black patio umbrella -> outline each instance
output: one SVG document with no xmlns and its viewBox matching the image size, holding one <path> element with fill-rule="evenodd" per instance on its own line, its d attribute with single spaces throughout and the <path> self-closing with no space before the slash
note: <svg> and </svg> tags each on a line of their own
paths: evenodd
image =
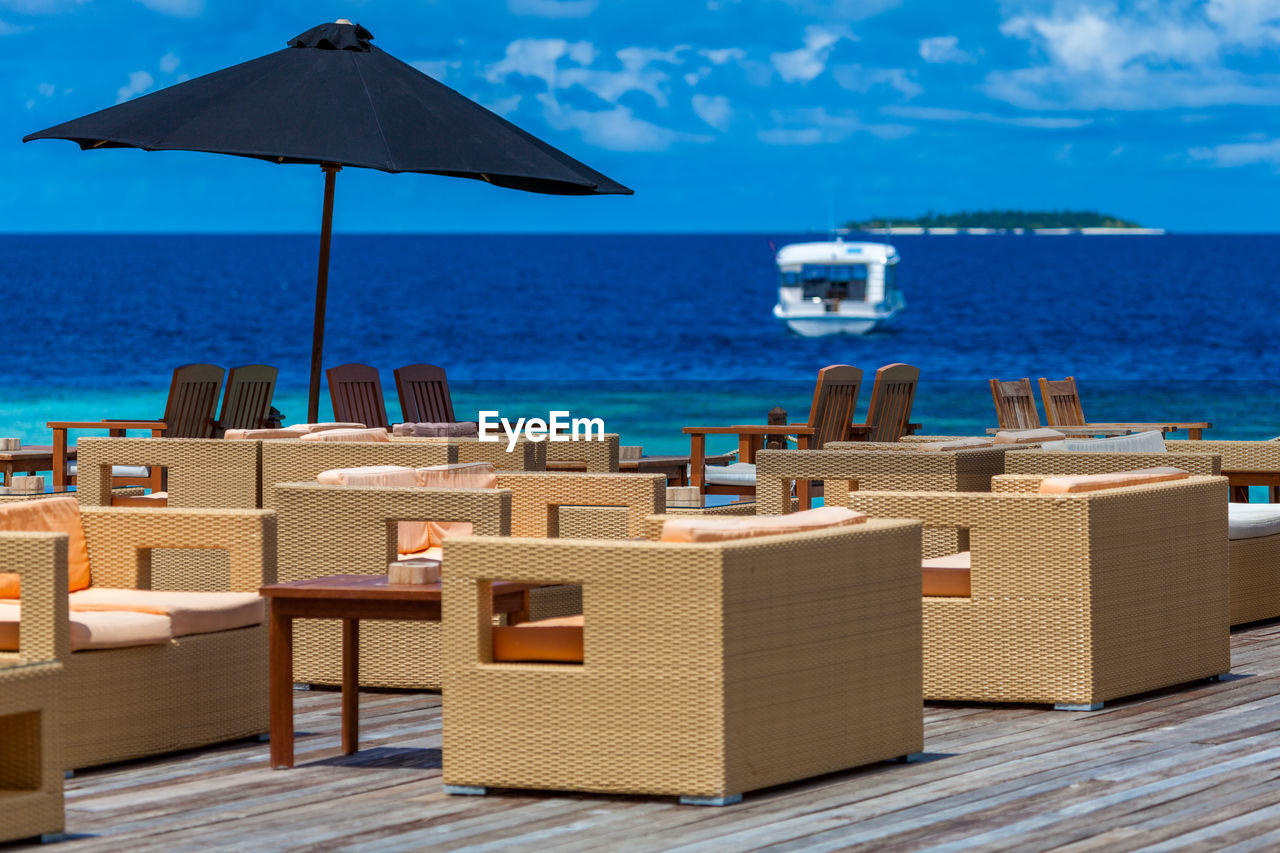
<svg viewBox="0 0 1280 853">
<path fill-rule="evenodd" d="M 82 150 L 117 147 L 210 152 L 257 158 L 276 163 L 319 164 L 326 174 L 307 420 L 317 421 L 335 174 L 347 165 L 391 172 L 419 172 L 482 180 L 498 186 L 540 193 L 567 195 L 628 194 L 632 191 L 536 138 L 437 81 L 370 44 L 373 37 L 364 27 L 341 20 L 317 26 L 289 41 L 287 48 L 26 136 L 23 141 L 52 138 L 76 141 Z"/>
</svg>

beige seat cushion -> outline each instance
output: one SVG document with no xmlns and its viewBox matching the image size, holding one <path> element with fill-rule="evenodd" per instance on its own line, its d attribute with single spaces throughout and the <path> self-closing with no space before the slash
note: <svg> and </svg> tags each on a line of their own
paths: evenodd
<svg viewBox="0 0 1280 853">
<path fill-rule="evenodd" d="M 583 663 L 584 617 L 580 614 L 519 623 L 513 626 L 494 626 L 492 630 L 492 652 L 494 662 L 532 662 Z"/>
<path fill-rule="evenodd" d="M 843 507 L 825 506 L 791 514 L 773 516 L 678 518 L 669 518 L 664 523 L 660 541 L 669 542 L 697 543 L 715 542 L 787 533 L 794 533 L 862 523 L 868 518 L 865 514 Z"/>
<path fill-rule="evenodd" d="M 426 488 L 479 488 L 490 489 L 496 487 L 496 475 L 492 463 L 485 462 L 438 465 L 416 469 L 416 485 Z M 475 527 L 472 522 L 405 521 L 398 524 L 398 553 L 420 556 L 423 551 L 441 546 L 446 537 L 470 535 Z"/>
<path fill-rule="evenodd" d="M 265 600 L 255 593 L 225 592 L 183 592 L 177 591 L 121 589 L 92 587 L 70 595 L 70 607 L 73 613 L 123 611 L 169 617 L 173 637 L 217 632 L 261 624 L 265 617 Z"/>
<path fill-rule="evenodd" d="M 1280 505 L 1269 504 L 1228 503 L 1228 539 L 1235 540 L 1258 538 L 1280 534 Z"/>
<path fill-rule="evenodd" d="M 347 486 L 398 487 L 415 487 L 418 482 L 415 470 L 408 466 L 368 466 L 326 470 L 317 475 L 316 480 L 322 484 Z"/>
<path fill-rule="evenodd" d="M 1189 473 L 1182 469 L 1165 466 L 1119 472 L 1076 476 L 1051 477 L 1042 480 L 1039 487 L 1039 494 L 1063 494 L 1080 493 L 1184 479 L 1189 478 Z"/>
<path fill-rule="evenodd" d="M 258 440 L 281 439 L 295 439 L 307 434 L 307 430 L 301 430 L 292 428 L 268 429 L 230 429 L 226 430 L 223 437 L 228 440 Z"/>
<path fill-rule="evenodd" d="M 1162 432 L 1156 429 L 1134 434 L 1101 438 L 1069 439 L 1045 448 L 1049 450 L 1068 452 L 1088 452 L 1101 453 L 1112 452 L 1135 453 L 1168 453 Z"/>
<path fill-rule="evenodd" d="M 992 447 L 995 442 L 991 439 L 976 437 L 969 437 L 940 442 L 918 444 L 913 449 L 926 452 L 943 452 L 960 450 Z"/>
<path fill-rule="evenodd" d="M 994 438 L 995 444 L 1019 444 L 1061 441 L 1066 439 L 1066 434 L 1049 428 L 1038 428 L 1026 430 L 1003 430 L 998 432 Z"/>
<path fill-rule="evenodd" d="M 308 433 L 300 436 L 300 440 L 305 441 L 328 442 L 390 442 L 390 437 L 386 430 L 379 428 L 358 429 L 352 428 L 337 428 Z"/>
<path fill-rule="evenodd" d="M 755 464 L 742 462 L 736 462 L 720 466 L 708 464 L 705 468 L 705 479 L 708 484 L 730 486 L 755 486 L 757 482 L 757 472 Z"/>
<path fill-rule="evenodd" d="M 922 560 L 922 592 L 923 596 L 946 597 L 971 597 L 971 552 L 966 551 L 935 558 Z"/>
<path fill-rule="evenodd" d="M 67 555 L 68 559 L 69 589 L 73 591 L 89 587 L 91 580 L 89 556 L 78 503 L 75 497 L 54 498 L 0 503 L 0 531 L 15 532 L 65 533 L 68 537 Z M 14 573 L 0 573 L 0 599 L 15 599 L 19 597 L 20 587 L 18 576 Z"/>
<path fill-rule="evenodd" d="M 70 647 L 72 652 L 137 646 L 165 644 L 172 639 L 171 620 L 166 616 L 147 613 L 118 611 L 71 612 L 70 617 Z M 19 628 L 21 616 L 21 605 L 15 602 L 0 602 L 0 651 L 17 651 L 19 643 Z"/>
</svg>

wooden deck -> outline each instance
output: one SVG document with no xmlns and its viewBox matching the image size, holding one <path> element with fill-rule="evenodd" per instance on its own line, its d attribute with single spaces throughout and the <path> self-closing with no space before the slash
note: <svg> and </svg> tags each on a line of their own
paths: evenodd
<svg viewBox="0 0 1280 853">
<path fill-rule="evenodd" d="M 1280 843 L 1280 624 L 1273 623 L 1234 634 L 1233 678 L 1223 683 L 1203 683 L 1115 703 L 1095 713 L 1056 712 L 1038 707 L 930 705 L 926 714 L 926 759 L 909 765 L 885 764 L 749 794 L 740 805 L 724 808 L 678 806 L 673 799 L 502 792 L 484 798 L 452 797 L 440 793 L 440 697 L 431 694 L 369 693 L 362 695 L 362 753 L 337 757 L 339 696 L 331 691 L 298 693 L 298 768 L 286 771 L 267 770 L 267 743 L 252 742 L 85 772 L 68 781 L 67 822 L 71 840 L 48 849 L 63 851 L 293 850 L 494 850 L 512 847 L 545 851 L 802 849 L 949 850 L 1276 850 Z"/>
</svg>

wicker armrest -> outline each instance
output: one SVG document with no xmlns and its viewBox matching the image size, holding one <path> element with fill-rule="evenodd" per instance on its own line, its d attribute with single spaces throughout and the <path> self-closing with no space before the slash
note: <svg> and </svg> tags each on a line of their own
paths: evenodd
<svg viewBox="0 0 1280 853">
<path fill-rule="evenodd" d="M 497 487 L 512 491 L 511 535 L 516 536 L 548 537 L 557 535 L 557 508 L 564 506 L 626 507 L 627 511 L 627 529 L 630 536 L 640 535 L 643 518 L 647 515 L 665 511 L 666 477 L 660 474 L 575 473 L 557 472 L 497 472 Z"/>
<path fill-rule="evenodd" d="M 23 616 L 19 632 L 18 660 L 23 664 L 49 660 L 65 660 L 69 654 L 67 535 L 58 533 L 0 532 L 0 572 L 14 572 L 19 575 L 21 586 L 20 600 Z"/>
<path fill-rule="evenodd" d="M 1166 466 L 1181 468 L 1194 475 L 1217 476 L 1223 471 L 1222 457 L 1212 452 L 1178 452 L 1164 453 L 1051 451 L 1031 448 L 1006 457 L 1005 467 L 1006 473 L 1033 474 L 1045 476 L 1082 475 L 1123 471 Z M 1208 444 L 1197 441 L 1182 444 Z"/>
<path fill-rule="evenodd" d="M 168 505 L 172 507 L 217 507 L 255 508 L 259 507 L 261 441 L 182 438 L 93 437 L 82 439 L 78 447 L 78 477 L 77 496 L 83 505 L 108 507 L 111 503 L 111 469 L 117 465 L 136 465 L 164 468 L 167 472 Z"/>
<path fill-rule="evenodd" d="M 593 439 L 576 441 L 538 442 L 536 446 L 541 449 L 544 466 L 549 469 L 559 468 L 564 471 L 566 466 L 572 466 L 574 470 L 604 473 L 618 471 L 620 447 L 620 436 L 615 433 L 605 433 L 603 440 Z"/>
<path fill-rule="evenodd" d="M 1265 441 L 1191 440 L 1165 440 L 1165 446 L 1171 453 L 1182 454 L 1215 454 L 1221 457 L 1221 470 L 1231 472 L 1280 472 L 1280 442 Z"/>
<path fill-rule="evenodd" d="M 91 559 L 94 584 L 101 586 L 145 589 L 151 586 L 150 549 L 203 549 L 227 551 L 230 563 L 230 591 L 254 592 L 263 585 L 276 582 L 276 514 L 269 510 L 244 509 L 111 508 L 81 506 L 81 515 Z"/>
</svg>

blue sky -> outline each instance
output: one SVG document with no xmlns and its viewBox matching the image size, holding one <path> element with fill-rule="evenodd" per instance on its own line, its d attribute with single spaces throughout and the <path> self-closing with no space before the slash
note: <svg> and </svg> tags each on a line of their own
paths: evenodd
<svg viewBox="0 0 1280 853">
<path fill-rule="evenodd" d="M 559 198 L 526 194 L 455 179 L 346 170 L 339 177 L 335 229 L 342 231 L 796 231 L 854 217 L 988 207 L 1092 208 L 1182 231 L 1279 231 L 1280 0 L 994 2 L 942 0 L 316 0 L 0 0 L 3 87 L 0 231 L 312 231 L 317 229 L 322 182 L 319 169 L 200 154 L 114 150 L 81 153 L 71 142 L 20 143 L 22 134 L 281 48 L 287 39 L 322 21 L 348 16 L 372 30 L 376 44 L 636 190 L 635 197 Z"/>
</svg>

